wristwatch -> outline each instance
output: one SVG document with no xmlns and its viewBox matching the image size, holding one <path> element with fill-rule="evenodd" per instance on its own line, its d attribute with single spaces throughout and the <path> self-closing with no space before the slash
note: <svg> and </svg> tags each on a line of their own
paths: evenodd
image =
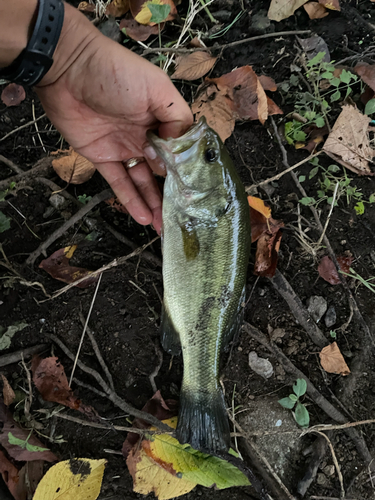
<svg viewBox="0 0 375 500">
<path fill-rule="evenodd" d="M 64 4 L 62 0 L 39 0 L 38 14 L 33 33 L 26 47 L 10 66 L 0 69 L 0 79 L 4 79 L 18 84 L 31 87 L 37 84 L 45 75 L 51 67 L 53 63 L 53 55 L 57 45 L 60 36 L 64 18 Z"/>
</svg>

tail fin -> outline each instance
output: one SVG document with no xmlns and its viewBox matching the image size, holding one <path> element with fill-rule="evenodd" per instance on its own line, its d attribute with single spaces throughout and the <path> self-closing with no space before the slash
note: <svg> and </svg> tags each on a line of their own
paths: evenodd
<svg viewBox="0 0 375 500">
<path fill-rule="evenodd" d="M 230 444 L 230 429 L 222 390 L 218 389 L 212 393 L 197 396 L 192 394 L 187 391 L 182 390 L 180 398 L 180 408 L 177 428 L 176 431 L 177 439 L 183 444 L 188 443 L 195 449 L 208 453 L 228 451 Z"/>
</svg>

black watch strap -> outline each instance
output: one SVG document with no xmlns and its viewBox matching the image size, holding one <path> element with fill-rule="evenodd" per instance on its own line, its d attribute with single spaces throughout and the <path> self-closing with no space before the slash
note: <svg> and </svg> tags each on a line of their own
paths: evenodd
<svg viewBox="0 0 375 500">
<path fill-rule="evenodd" d="M 27 46 L 10 66 L 0 69 L 0 78 L 19 84 L 29 86 L 36 85 L 48 71 L 52 65 L 53 61 L 53 54 L 56 48 L 60 36 L 64 18 L 64 3 L 60 0 L 39 0 L 39 9 L 33 33 L 29 41 Z"/>
</svg>

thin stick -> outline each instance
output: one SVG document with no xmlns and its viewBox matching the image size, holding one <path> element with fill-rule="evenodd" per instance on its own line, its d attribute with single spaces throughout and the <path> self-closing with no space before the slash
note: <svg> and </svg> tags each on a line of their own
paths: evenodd
<svg viewBox="0 0 375 500">
<path fill-rule="evenodd" d="M 313 431 L 316 433 L 325 438 L 327 442 L 331 452 L 333 461 L 335 466 L 340 484 L 340 497 L 343 498 L 345 497 L 345 491 L 343 481 L 343 477 L 337 459 L 333 446 L 330 440 L 327 435 L 322 432 L 317 431 Z"/>
<path fill-rule="evenodd" d="M 309 161 L 313 158 L 314 158 L 318 156 L 323 152 L 320 151 L 310 156 L 290 167 L 278 174 L 266 180 L 254 185 L 249 186 L 245 188 L 246 192 L 248 192 L 252 191 L 256 188 L 274 181 L 276 181 L 289 172 Z"/>
<path fill-rule="evenodd" d="M 115 390 L 115 388 L 112 376 L 103 358 L 93 332 L 85 321 L 83 314 L 80 312 L 79 316 L 82 324 L 86 327 L 86 330 L 97 358 L 103 370 L 106 375 L 107 379 L 112 390 Z M 103 275 L 101 274 L 99 280 Z"/>
<path fill-rule="evenodd" d="M 95 301 L 100 284 L 102 276 L 102 274 L 100 274 L 96 286 L 90 306 L 89 310 L 83 330 L 78 348 L 75 358 L 69 382 L 69 386 L 71 385 L 75 370 L 81 349 L 88 324 Z"/>
<path fill-rule="evenodd" d="M 289 36 L 305 34 L 309 34 L 312 32 L 309 30 L 298 30 L 296 31 L 284 31 L 272 33 L 269 33 L 248 38 L 221 45 L 216 45 L 216 43 L 213 47 L 201 48 L 188 49 L 178 48 L 162 48 L 148 49 L 143 52 L 142 55 L 143 56 L 153 53 L 161 52 L 170 53 L 190 53 L 198 51 L 217 50 L 221 49 L 224 50 L 227 48 L 246 43 L 258 40 L 263 39 L 281 36 Z"/>
<path fill-rule="evenodd" d="M 329 213 L 324 226 L 323 230 L 319 239 L 317 243 L 318 246 L 320 246 L 322 242 L 329 224 L 330 220 L 333 210 L 336 198 L 339 185 L 339 180 L 336 184 L 334 192 L 330 209 Z"/>
<path fill-rule="evenodd" d="M 18 183 L 27 179 L 28 180 L 34 176 L 47 175 L 52 168 L 52 157 L 45 157 L 38 161 L 37 161 L 35 165 L 30 169 L 14 176 L 8 178 L 0 181 L 0 190 L 7 189 L 12 182 Z"/>
<path fill-rule="evenodd" d="M 0 368 L 14 363 L 17 363 L 22 360 L 22 357 L 27 358 L 32 356 L 47 349 L 48 348 L 47 344 L 41 344 L 22 350 L 16 351 L 16 352 L 0 356 Z"/>
<path fill-rule="evenodd" d="M 35 111 L 34 100 L 32 100 L 32 113 L 34 121 L 35 128 L 40 142 L 43 149 L 46 154 L 46 150 L 44 144 L 40 135 L 38 125 L 36 120 Z"/>
<path fill-rule="evenodd" d="M 35 123 L 44 118 L 48 115 L 44 114 L 39 117 L 30 121 L 23 125 L 18 127 L 1 138 L 0 137 L 0 142 L 3 141 L 15 133 L 34 124 Z"/>
<path fill-rule="evenodd" d="M 0 154 L 0 162 L 4 163 L 7 166 L 11 169 L 18 174 L 23 174 L 24 172 L 20 167 L 7 158 Z"/>
<path fill-rule="evenodd" d="M 375 419 L 368 419 L 370 420 L 366 420 L 354 422 L 350 422 L 343 424 L 339 425 L 323 424 L 316 425 L 303 431 L 304 432 L 300 435 L 302 436 L 311 432 L 320 431 L 324 431 L 339 430 L 357 426 L 362 425 L 366 425 L 375 423 Z"/>
</svg>

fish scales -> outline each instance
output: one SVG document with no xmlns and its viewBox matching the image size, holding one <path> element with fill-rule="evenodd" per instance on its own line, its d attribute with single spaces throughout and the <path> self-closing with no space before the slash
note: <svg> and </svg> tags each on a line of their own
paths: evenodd
<svg viewBox="0 0 375 500">
<path fill-rule="evenodd" d="M 194 448 L 210 452 L 227 450 L 229 446 L 229 425 L 225 408 L 225 403 L 219 381 L 219 361 L 223 345 L 227 344 L 240 322 L 241 303 L 244 299 L 244 290 L 250 243 L 249 209 L 244 189 L 225 148 L 215 132 L 202 119 L 181 138 L 165 141 L 151 136 L 150 140 L 167 164 L 167 176 L 164 188 L 163 207 L 163 230 L 162 235 L 164 298 L 162 325 L 163 347 L 175 354 L 180 343 L 183 357 L 184 371 L 181 392 L 177 437 L 181 442 L 191 444 Z"/>
</svg>

